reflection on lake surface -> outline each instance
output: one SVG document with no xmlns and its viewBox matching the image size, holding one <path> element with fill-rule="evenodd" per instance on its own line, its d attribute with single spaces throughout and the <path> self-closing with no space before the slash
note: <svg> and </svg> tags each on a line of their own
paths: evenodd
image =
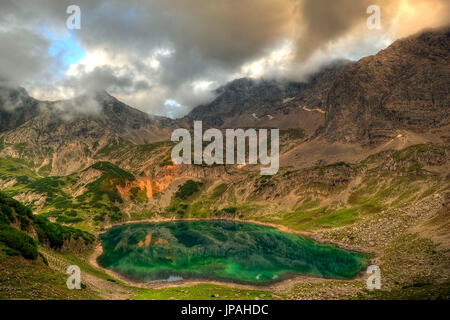
<svg viewBox="0 0 450 320">
<path fill-rule="evenodd" d="M 364 254 L 343 250 L 330 245 L 320 244 L 302 236 L 284 233 L 274 228 L 248 223 L 225 221 L 178 221 L 172 222 L 131 224 L 114 227 L 100 237 L 103 244 L 103 253 L 99 258 L 99 264 L 133 280 L 146 282 L 163 281 L 175 281 L 185 279 L 202 279 L 228 281 L 255 284 L 263 284 L 280 280 L 291 274 L 300 274 L 345 279 L 354 277 L 366 264 Z"/>
</svg>

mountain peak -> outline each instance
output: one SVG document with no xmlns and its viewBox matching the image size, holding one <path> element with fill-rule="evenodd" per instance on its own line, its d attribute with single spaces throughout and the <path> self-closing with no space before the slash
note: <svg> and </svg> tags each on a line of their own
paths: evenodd
<svg viewBox="0 0 450 320">
<path fill-rule="evenodd" d="M 38 101 L 30 97 L 25 89 L 21 87 L 0 86 L 0 133 L 16 127 L 27 121 L 39 113 Z"/>
<path fill-rule="evenodd" d="M 329 93 L 327 103 L 327 115 L 325 135 L 332 141 L 361 142 L 371 144 L 385 141 L 396 136 L 401 128 L 415 131 L 430 128 L 438 128 L 449 124 L 449 106 L 450 94 L 448 88 L 449 84 L 450 56 L 450 27 L 434 30 L 429 30 L 407 38 L 398 40 L 386 49 L 381 51 L 377 55 L 364 58 L 344 70 L 339 76 Z"/>
<path fill-rule="evenodd" d="M 99 103 L 110 102 L 115 98 L 109 94 L 106 90 L 102 89 L 98 90 L 93 90 L 87 91 L 84 93 L 72 99 L 66 100 L 67 101 L 72 101 L 81 102 L 89 100 L 93 100 Z"/>
<path fill-rule="evenodd" d="M 350 61 L 336 61 L 315 73 L 309 76 L 305 82 L 294 82 L 287 79 L 260 79 L 242 78 L 231 81 L 216 90 L 217 97 L 210 103 L 196 107 L 189 113 L 189 117 L 198 120 L 202 120 L 206 125 L 215 126 L 236 126 L 255 127 L 268 126 L 299 127 L 304 124 L 302 119 L 308 122 L 314 123 L 314 127 L 321 124 L 321 119 L 310 121 L 309 117 L 304 115 L 303 107 L 313 110 L 320 108 L 325 102 L 328 91 L 340 71 L 347 65 Z"/>
<path fill-rule="evenodd" d="M 94 97 L 97 101 L 102 102 L 100 101 L 105 101 L 107 102 L 113 100 L 113 99 L 116 100 L 116 98 L 109 94 L 106 90 L 102 89 L 103 90 L 98 90 L 90 93 L 90 96 Z"/>
</svg>

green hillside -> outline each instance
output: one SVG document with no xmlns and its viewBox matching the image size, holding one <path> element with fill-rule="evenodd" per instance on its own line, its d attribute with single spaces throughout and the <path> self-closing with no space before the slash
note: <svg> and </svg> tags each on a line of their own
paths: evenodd
<svg viewBox="0 0 450 320">
<path fill-rule="evenodd" d="M 38 244 L 46 245 L 54 249 L 61 249 L 67 241 L 74 240 L 81 240 L 86 246 L 94 243 L 95 237 L 86 232 L 73 228 L 50 222 L 46 217 L 33 215 L 30 208 L 11 198 L 0 192 L 0 241 L 7 247 L 2 250 L 9 255 L 21 255 L 25 258 L 34 260 L 38 257 Z"/>
</svg>

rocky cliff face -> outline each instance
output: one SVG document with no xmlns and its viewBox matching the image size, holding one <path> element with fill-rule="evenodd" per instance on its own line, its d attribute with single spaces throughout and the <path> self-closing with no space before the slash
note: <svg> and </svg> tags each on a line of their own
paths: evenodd
<svg viewBox="0 0 450 320">
<path fill-rule="evenodd" d="M 196 120 L 202 120 L 205 124 L 218 127 L 222 126 L 225 122 L 225 118 L 229 118 L 246 113 L 254 111 L 260 113 L 270 110 L 271 106 L 277 104 L 281 104 L 286 91 L 291 90 L 291 84 L 287 84 L 287 87 L 275 81 L 264 80 L 258 81 L 246 78 L 242 78 L 234 81 L 216 90 L 217 98 L 209 104 L 200 106 L 191 111 L 189 116 Z"/>
<path fill-rule="evenodd" d="M 450 27 L 438 30 L 430 31 L 404 39 L 399 40 L 386 49 L 381 51 L 377 55 L 364 58 L 357 63 L 349 66 L 338 76 L 329 93 L 327 102 L 326 137 L 332 141 L 359 142 L 366 144 L 374 144 L 396 136 L 398 128 L 418 131 L 442 127 L 449 125 L 450 103 Z"/>
<path fill-rule="evenodd" d="M 0 87 L 0 133 L 17 127 L 19 126 L 38 114 L 39 110 L 38 105 L 38 101 L 29 96 L 25 89 L 21 88 L 16 88 Z"/>
<path fill-rule="evenodd" d="M 1 155 L 25 159 L 49 167 L 49 171 L 55 175 L 68 174 L 81 169 L 92 163 L 95 154 L 106 147 L 122 144 L 145 144 L 169 139 L 173 128 L 178 126 L 175 121 L 166 118 L 150 116 L 145 113 L 130 107 L 104 92 L 100 92 L 90 96 L 83 96 L 72 100 L 53 102 L 40 102 L 31 98 L 19 100 L 13 114 L 18 119 L 15 123 L 20 125 L 2 134 L 2 146 Z"/>
<path fill-rule="evenodd" d="M 281 129 L 294 128 L 301 128 L 308 132 L 314 132 L 319 126 L 323 125 L 324 117 L 323 107 L 326 101 L 328 91 L 339 73 L 349 61 L 339 61 L 310 76 L 305 82 L 292 82 L 277 80 L 256 80 L 245 78 L 233 81 L 217 90 L 217 97 L 211 103 L 199 106 L 192 110 L 189 117 L 195 120 L 202 120 L 208 126 L 227 128 L 244 127 L 277 127 Z"/>
<path fill-rule="evenodd" d="M 147 143 L 166 139 L 168 131 L 163 129 L 173 125 L 173 121 L 167 118 L 152 116 L 126 105 L 105 92 L 101 92 L 88 96 L 82 96 L 72 100 L 52 102 L 39 102 L 38 114 L 25 123 L 17 127 L 14 131 L 28 134 L 21 139 L 35 137 L 40 142 L 45 144 L 54 140 L 67 139 L 74 136 L 89 136 L 96 138 L 110 131 L 124 139 L 137 143 Z M 34 129 L 36 135 L 29 136 Z M 15 134 L 5 135 L 6 139 Z M 28 141 L 15 141 L 19 143 Z"/>
<path fill-rule="evenodd" d="M 291 139 L 300 148 L 281 151 L 289 154 L 287 164 L 297 166 L 301 162 L 297 156 L 301 152 L 306 158 L 305 163 L 311 163 L 312 154 L 321 148 L 316 138 L 327 140 L 330 147 L 320 159 L 342 160 L 339 151 L 346 142 L 361 145 L 374 145 L 396 137 L 405 137 L 405 129 L 414 136 L 413 143 L 434 142 L 434 136 L 421 139 L 422 132 L 439 129 L 445 134 L 449 124 L 450 78 L 449 52 L 450 44 L 449 28 L 432 31 L 398 41 L 388 48 L 373 56 L 365 58 L 353 64 L 343 61 L 332 65 L 311 76 L 303 83 L 269 80 L 238 79 L 218 89 L 216 99 L 207 105 L 198 106 L 187 117 L 177 120 L 152 116 L 130 107 L 104 92 L 66 101 L 50 102 L 38 101 L 32 98 L 22 89 L 0 89 L 0 156 L 9 156 L 35 162 L 43 173 L 54 175 L 65 175 L 85 168 L 99 160 L 114 161 L 126 155 L 130 159 L 136 158 L 134 147 L 168 139 L 175 128 L 192 126 L 193 120 L 203 120 L 205 127 L 212 126 L 222 128 L 301 128 L 302 136 Z M 305 149 L 299 142 L 308 140 L 311 147 Z M 132 160 L 122 160 L 131 166 Z M 401 149 L 411 143 L 402 143 Z M 114 150 L 114 156 L 105 157 Z M 361 151 L 366 155 L 369 151 L 365 149 Z"/>
</svg>

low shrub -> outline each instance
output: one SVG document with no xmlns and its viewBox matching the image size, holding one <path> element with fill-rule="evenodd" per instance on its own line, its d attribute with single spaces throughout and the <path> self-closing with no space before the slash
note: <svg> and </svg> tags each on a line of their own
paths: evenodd
<svg viewBox="0 0 450 320">
<path fill-rule="evenodd" d="M 6 244 L 10 248 L 19 252 L 20 252 L 23 257 L 29 259 L 36 259 L 38 255 L 37 245 L 36 241 L 25 233 L 15 228 L 4 224 L 0 226 L 0 241 Z"/>
<path fill-rule="evenodd" d="M 194 194 L 195 193 L 199 191 L 199 187 L 201 184 L 192 180 L 188 180 L 187 182 L 179 186 L 178 190 L 175 194 L 175 197 L 184 200 L 188 198 Z"/>
</svg>

